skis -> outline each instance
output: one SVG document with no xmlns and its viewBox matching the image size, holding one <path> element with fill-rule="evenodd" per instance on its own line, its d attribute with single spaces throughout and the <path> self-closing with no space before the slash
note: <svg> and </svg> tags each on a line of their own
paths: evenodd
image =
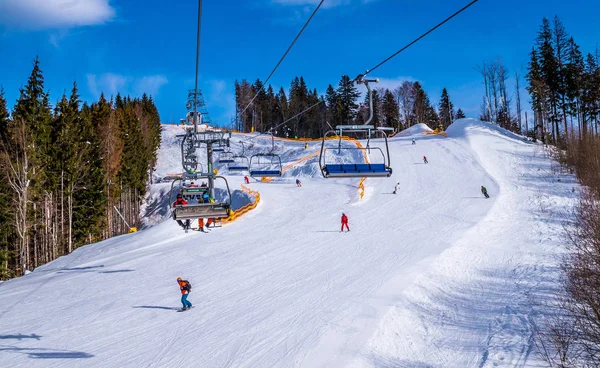
<svg viewBox="0 0 600 368">
<path fill-rule="evenodd" d="M 189 307 L 185 309 L 181 308 L 182 309 L 177 310 L 177 312 L 184 312 L 189 310 L 193 308 L 194 308 L 194 306 L 190 306 L 192 307 Z"/>
</svg>

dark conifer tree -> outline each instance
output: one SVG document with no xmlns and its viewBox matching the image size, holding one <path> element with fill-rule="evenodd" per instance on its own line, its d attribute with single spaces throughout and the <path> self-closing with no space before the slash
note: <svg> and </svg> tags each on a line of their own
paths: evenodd
<svg viewBox="0 0 600 368">
<path fill-rule="evenodd" d="M 382 106 L 382 113 L 385 126 L 394 128 L 399 131 L 405 128 L 400 124 L 399 107 L 396 100 L 393 94 L 389 89 L 386 89 L 383 97 Z"/>
<path fill-rule="evenodd" d="M 327 88 L 325 96 L 325 100 L 327 105 L 328 114 L 327 119 L 331 126 L 335 126 L 340 124 L 339 116 L 340 116 L 339 106 L 340 99 L 336 89 L 334 89 L 330 83 Z"/>
<path fill-rule="evenodd" d="M 451 124 L 452 124 L 454 112 L 453 111 L 453 105 L 451 102 L 446 88 L 443 88 L 439 108 L 439 119 L 442 125 L 444 130 Z"/>
<path fill-rule="evenodd" d="M 351 124 L 356 116 L 356 111 L 358 107 L 356 101 L 360 95 L 352 80 L 347 75 L 343 75 L 338 85 L 337 92 L 339 97 L 338 106 L 338 116 L 341 124 Z"/>
<path fill-rule="evenodd" d="M 466 117 L 463 111 L 459 108 L 456 113 L 456 114 L 455 118 L 457 119 L 461 119 L 466 118 Z"/>
</svg>

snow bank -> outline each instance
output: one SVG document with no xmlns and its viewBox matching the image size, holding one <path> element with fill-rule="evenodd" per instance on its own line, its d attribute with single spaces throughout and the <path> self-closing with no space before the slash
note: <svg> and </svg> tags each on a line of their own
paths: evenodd
<svg viewBox="0 0 600 368">
<path fill-rule="evenodd" d="M 419 135 L 424 133 L 422 132 L 432 132 L 433 130 L 423 123 L 419 123 L 410 127 L 399 132 L 398 135 Z"/>
</svg>

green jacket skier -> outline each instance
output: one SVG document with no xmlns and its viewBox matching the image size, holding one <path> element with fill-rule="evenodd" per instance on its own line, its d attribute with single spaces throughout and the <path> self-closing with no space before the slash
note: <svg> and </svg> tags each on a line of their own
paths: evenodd
<svg viewBox="0 0 600 368">
<path fill-rule="evenodd" d="M 489 195 L 488 195 L 486 187 L 482 186 L 481 187 L 481 191 L 483 195 L 487 198 L 489 198 Z"/>
</svg>

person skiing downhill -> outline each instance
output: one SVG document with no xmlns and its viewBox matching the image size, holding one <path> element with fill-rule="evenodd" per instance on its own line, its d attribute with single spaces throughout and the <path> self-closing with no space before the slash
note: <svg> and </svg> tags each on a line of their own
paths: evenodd
<svg viewBox="0 0 600 368">
<path fill-rule="evenodd" d="M 487 188 L 482 185 L 481 188 L 481 190 L 482 194 L 486 197 L 484 198 L 489 198 L 489 196 L 487 192 Z"/>
<path fill-rule="evenodd" d="M 413 137 L 412 139 L 412 145 L 415 145 L 416 143 L 415 139 Z"/>
<path fill-rule="evenodd" d="M 344 227 L 344 225 L 349 233 L 350 229 L 349 231 L 348 221 L 348 217 L 344 214 L 346 213 L 342 213 L 341 222 L 341 231 L 339 232 L 343 232 Z"/>
<path fill-rule="evenodd" d="M 297 187 L 302 187 L 301 181 L 298 179 L 296 179 L 296 183 Z"/>
<path fill-rule="evenodd" d="M 248 184 L 249 184 L 249 180 L 248 176 L 244 176 L 245 183 Z"/>
<path fill-rule="evenodd" d="M 400 182 L 399 184 L 399 182 L 395 185 L 394 189 L 393 194 L 396 194 L 398 189 L 399 189 Z"/>
<path fill-rule="evenodd" d="M 428 160 L 427 160 L 426 156 L 423 156 L 423 160 L 424 164 L 428 164 Z"/>
<path fill-rule="evenodd" d="M 182 294 L 181 298 L 181 302 L 183 306 L 182 311 L 192 308 L 192 303 L 187 300 L 189 293 L 191 290 L 191 285 L 188 280 L 183 280 L 180 276 L 179 278 L 178 276 L 177 281 L 180 287 L 181 294 Z"/>
<path fill-rule="evenodd" d="M 173 207 L 180 205 L 186 205 L 189 203 L 181 196 L 183 195 L 179 194 L 178 193 L 176 201 L 173 203 Z M 184 224 L 181 220 L 177 220 L 177 223 L 182 227 L 185 229 L 190 227 L 190 221 L 188 218 L 185 223 L 185 226 Z"/>
</svg>

